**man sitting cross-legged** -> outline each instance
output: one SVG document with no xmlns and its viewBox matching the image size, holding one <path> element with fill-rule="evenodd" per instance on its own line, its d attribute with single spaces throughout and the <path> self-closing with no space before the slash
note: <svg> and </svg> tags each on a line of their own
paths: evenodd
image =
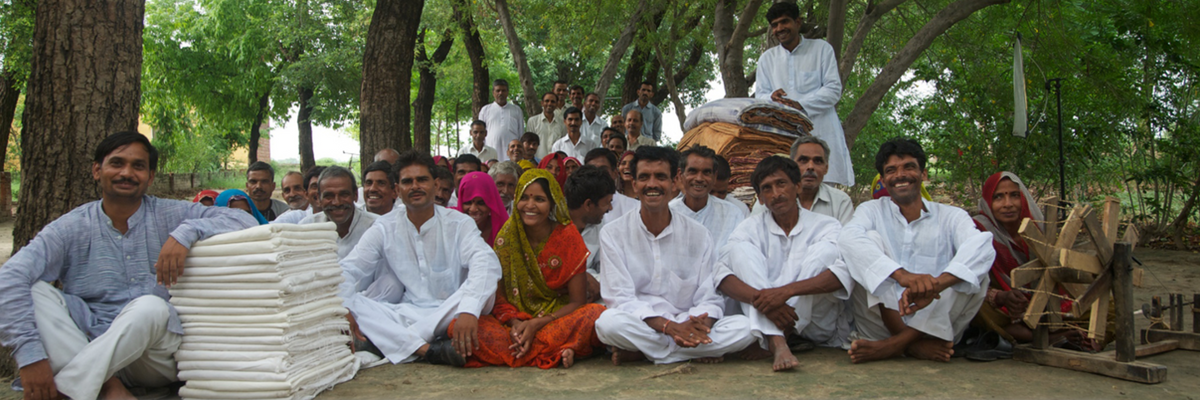
<svg viewBox="0 0 1200 400">
<path fill-rule="evenodd" d="M 905 353 L 920 359 L 948 361 L 953 353 L 952 347 L 980 308 L 989 281 L 987 274 L 995 256 L 990 233 L 978 231 L 966 212 L 958 208 L 923 200 L 921 196 L 921 184 L 927 177 L 925 151 L 913 139 L 897 138 L 884 143 L 876 155 L 875 165 L 890 196 L 866 202 L 859 206 L 839 237 L 839 247 L 853 278 L 858 284 L 851 296 L 858 339 L 854 340 L 849 351 L 852 362 L 857 363 L 894 357 Z"/>
<path fill-rule="evenodd" d="M 26 399 L 55 399 L 64 395 L 73 399 L 134 398 L 125 386 L 162 387 L 178 381 L 174 354 L 181 344 L 182 326 L 163 285 L 172 285 L 181 273 L 188 250 L 196 241 L 222 233 L 259 225 L 251 215 L 240 210 L 146 196 L 155 174 L 159 154 L 147 138 L 136 132 L 118 132 L 101 141 L 94 153 L 92 176 L 100 185 L 101 199 L 81 205 L 46 226 L 0 269 L 0 343 L 13 349 Z M 61 290 L 50 285 L 58 280 Z"/>
<path fill-rule="evenodd" d="M 337 252 L 339 261 L 348 256 L 365 233 L 380 216 L 371 212 L 359 209 L 353 205 L 357 197 L 357 186 L 352 172 L 345 168 L 338 166 L 329 166 L 320 174 L 317 182 L 322 213 L 311 215 L 302 220 L 299 224 L 334 222 L 339 237 L 337 241 L 338 248 Z"/>
<path fill-rule="evenodd" d="M 836 246 L 841 227 L 836 219 L 800 208 L 795 199 L 802 173 L 794 162 L 782 157 L 768 157 L 758 164 L 751 176 L 751 183 L 759 197 L 767 204 L 768 212 L 753 216 L 738 225 L 722 252 L 716 277 L 721 292 L 740 302 L 741 309 L 750 319 L 752 332 L 762 348 L 768 349 L 774 357 L 774 371 L 789 370 L 799 364 L 792 354 L 786 339 L 792 334 L 827 347 L 841 347 L 850 333 L 850 315 L 845 311 L 844 300 L 848 299 L 853 282 Z"/>
<path fill-rule="evenodd" d="M 641 205 L 640 211 L 628 213 L 606 225 L 600 233 L 601 252 L 600 279 L 602 297 L 608 308 L 595 323 L 600 341 L 613 347 L 613 364 L 644 358 L 659 364 L 697 359 L 710 362 L 720 361 L 725 354 L 743 349 L 753 342 L 746 316 L 723 317 L 723 299 L 716 291 L 714 280 L 714 254 L 713 241 L 704 227 L 693 220 L 674 214 L 669 207 L 668 190 L 678 170 L 678 158 L 671 149 L 645 145 L 635 152 L 632 168 Z"/>
<path fill-rule="evenodd" d="M 346 280 L 340 287 L 340 295 L 349 311 L 356 350 L 376 353 L 395 363 L 410 362 L 422 357 L 431 362 L 461 366 L 477 345 L 477 316 L 490 312 L 501 269 L 497 256 L 482 238 L 474 220 L 462 213 L 433 204 L 434 179 L 431 172 L 435 167 L 432 157 L 413 151 L 402 153 L 397 165 L 400 178 L 400 194 L 405 207 L 379 219 L 363 236 L 352 252 L 340 262 Z M 449 324 L 457 317 L 453 341 L 447 339 Z M 369 287 L 371 291 L 390 292 L 395 296 L 381 296 L 361 292 Z M 379 268 L 387 268 L 392 274 L 380 273 Z M 395 279 L 377 283 L 376 279 Z"/>
</svg>

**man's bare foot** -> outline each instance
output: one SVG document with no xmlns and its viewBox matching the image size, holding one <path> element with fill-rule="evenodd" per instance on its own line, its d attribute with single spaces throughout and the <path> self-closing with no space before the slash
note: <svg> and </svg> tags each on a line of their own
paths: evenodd
<svg viewBox="0 0 1200 400">
<path fill-rule="evenodd" d="M 751 344 L 741 351 L 734 353 L 734 355 L 744 360 L 759 360 L 772 356 L 771 352 L 763 348 L 756 342 Z"/>
<path fill-rule="evenodd" d="M 612 361 L 614 366 L 618 366 L 625 362 L 630 362 L 644 359 L 644 354 L 638 351 L 629 351 L 620 349 L 615 347 L 611 347 L 612 355 Z"/>
<path fill-rule="evenodd" d="M 112 400 L 137 400 L 135 396 L 130 392 L 118 378 L 113 377 L 106 381 L 103 385 L 98 396 L 99 399 Z"/>
<path fill-rule="evenodd" d="M 790 349 L 784 336 L 769 336 L 769 342 L 774 354 L 773 370 L 777 372 L 780 371 L 791 370 L 799 365 L 798 359 L 792 354 Z"/>
<path fill-rule="evenodd" d="M 574 361 L 574 357 L 575 353 L 574 353 L 573 349 L 564 349 L 561 353 L 562 358 L 561 359 L 561 363 L 564 368 L 569 368 L 573 365 Z"/>
<path fill-rule="evenodd" d="M 916 341 L 909 345 L 906 352 L 913 357 L 918 359 L 948 362 L 953 354 L 953 343 L 948 341 L 932 338 L 925 338 Z"/>
<path fill-rule="evenodd" d="M 899 343 L 889 339 L 893 338 L 877 341 L 873 341 L 862 339 L 856 340 L 852 343 L 851 348 L 848 352 L 851 358 L 852 363 L 862 363 L 866 362 L 886 359 L 898 356 L 903 353 L 904 349 Z"/>
<path fill-rule="evenodd" d="M 722 356 L 720 357 L 709 357 L 699 358 L 695 359 L 696 362 L 704 364 L 716 364 L 724 362 L 724 357 Z"/>
</svg>

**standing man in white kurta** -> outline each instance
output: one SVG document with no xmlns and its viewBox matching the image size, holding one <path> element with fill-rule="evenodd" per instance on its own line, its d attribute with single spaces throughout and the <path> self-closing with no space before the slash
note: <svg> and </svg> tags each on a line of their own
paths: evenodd
<svg viewBox="0 0 1200 400">
<path fill-rule="evenodd" d="M 798 166 L 791 160 L 781 157 L 768 157 L 758 164 L 751 176 L 751 183 L 759 197 L 768 205 L 770 211 L 750 217 L 738 226 L 723 249 L 718 266 L 717 280 L 720 291 L 736 300 L 743 313 L 750 318 L 752 334 L 759 340 L 760 348 L 771 352 L 757 352 L 762 356 L 774 356 L 773 370 L 780 371 L 794 368 L 799 364 L 789 348 L 787 337 L 796 336 L 827 347 L 841 347 L 850 333 L 850 314 L 844 307 L 854 283 L 841 258 L 837 243 L 841 225 L 833 218 L 802 209 L 794 200 L 801 175 Z"/>
<path fill-rule="evenodd" d="M 677 178 L 677 183 L 683 190 L 683 196 L 671 200 L 670 205 L 672 213 L 688 217 L 700 223 L 708 230 L 715 246 L 714 253 L 718 254 L 734 230 L 745 218 L 744 205 L 740 210 L 736 204 L 720 200 L 709 193 L 715 181 L 716 169 L 716 153 L 709 148 L 699 145 L 694 145 L 680 154 L 680 160 L 683 164 L 683 171 Z"/>
<path fill-rule="evenodd" d="M 639 212 L 626 215 L 605 226 L 600 233 L 601 251 L 600 281 L 602 298 L 608 308 L 595 323 L 597 334 L 603 343 L 613 346 L 613 364 L 645 358 L 657 364 L 662 364 L 697 359 L 710 362 L 720 361 L 725 354 L 741 350 L 753 342 L 746 316 L 723 317 L 723 299 L 716 291 L 714 280 L 715 257 L 711 239 L 703 226 L 689 218 L 673 215 L 668 204 L 669 189 L 678 170 L 678 159 L 672 150 L 646 145 L 635 152 L 632 167 L 641 204 Z"/>
<path fill-rule="evenodd" d="M 526 157 L 535 156 L 539 160 L 549 154 L 555 142 L 567 135 L 566 127 L 560 113 L 554 108 L 558 102 L 556 95 L 550 91 L 542 95 L 542 101 L 543 113 L 532 116 L 528 119 L 527 124 L 529 131 L 537 135 L 539 139 L 539 143 L 532 155 L 528 148 L 526 151 Z"/>
<path fill-rule="evenodd" d="M 776 100 L 784 97 L 798 102 L 812 121 L 814 126 L 812 134 L 826 141 L 831 148 L 830 172 L 825 181 L 850 186 L 854 186 L 854 174 L 848 149 L 836 107 L 841 97 L 842 85 L 833 48 L 825 40 L 801 38 L 800 33 L 799 7 L 793 2 L 773 3 L 766 15 L 772 33 L 781 44 L 763 52 L 758 62 L 754 98 Z"/>
<path fill-rule="evenodd" d="M 487 128 L 487 136 L 485 144 L 494 149 L 506 148 L 510 141 L 519 140 L 525 131 L 525 121 L 524 114 L 520 107 L 508 101 L 509 91 L 509 85 L 507 81 L 502 79 L 498 79 L 493 82 L 493 93 L 494 102 L 484 106 L 479 112 L 478 119 L 484 121 Z M 507 154 L 497 154 L 497 160 L 502 161 L 508 160 Z"/>
<path fill-rule="evenodd" d="M 477 346 L 477 317 L 483 313 L 490 312 L 501 271 L 497 256 L 482 238 L 474 221 L 464 214 L 434 205 L 433 197 L 435 183 L 431 172 L 435 164 L 430 156 L 414 151 L 402 153 L 397 165 L 400 177 L 400 192 L 405 208 L 379 220 L 364 234 L 357 247 L 340 263 L 346 280 L 340 287 L 340 295 L 350 312 L 351 326 L 357 350 L 376 351 L 393 363 L 411 362 L 422 356 L 429 362 L 461 366 Z M 378 268 L 389 268 L 396 279 L 389 288 L 371 287 L 400 294 L 398 302 L 390 302 L 360 293 L 374 283 L 374 278 L 390 276 L 378 273 Z M 457 318 L 454 332 L 447 332 L 448 325 Z"/>
<path fill-rule="evenodd" d="M 989 280 L 987 275 L 995 257 L 991 233 L 978 231 L 968 214 L 959 208 L 922 200 L 921 184 L 927 177 L 925 152 L 915 140 L 897 137 L 884 143 L 876 155 L 875 165 L 890 196 L 866 202 L 859 206 L 839 237 L 839 245 L 848 268 L 858 285 L 851 297 L 857 332 L 849 352 L 852 362 L 859 363 L 907 354 L 916 358 L 947 362 L 953 353 L 952 345 L 959 340 L 985 298 Z"/>
</svg>

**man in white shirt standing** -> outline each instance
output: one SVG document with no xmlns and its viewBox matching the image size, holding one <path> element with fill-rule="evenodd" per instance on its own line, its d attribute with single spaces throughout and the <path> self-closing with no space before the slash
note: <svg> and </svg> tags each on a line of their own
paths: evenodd
<svg viewBox="0 0 1200 400">
<path fill-rule="evenodd" d="M 854 208 L 852 200 L 846 193 L 829 185 L 822 184 L 829 167 L 829 161 L 830 149 L 824 141 L 814 136 L 801 136 L 793 144 L 791 148 L 791 158 L 798 164 L 802 174 L 798 199 L 801 207 L 807 210 L 830 216 L 838 220 L 843 225 L 849 222 L 852 216 Z M 763 202 L 755 203 L 752 214 L 756 215 L 765 212 L 767 208 Z"/>
<path fill-rule="evenodd" d="M 530 154 L 527 148 L 526 157 L 536 156 L 539 160 L 547 154 L 551 152 L 551 148 L 555 142 L 566 135 L 566 127 L 559 113 L 554 111 L 559 98 L 554 93 L 548 92 L 542 95 L 542 102 L 543 112 L 528 119 L 527 124 L 529 131 L 537 135 L 540 141 L 535 154 Z"/>
<path fill-rule="evenodd" d="M 601 251 L 600 282 L 602 296 L 607 307 L 595 324 L 599 340 L 613 347 L 613 364 L 645 358 L 659 365 L 695 359 L 708 362 L 720 362 L 725 354 L 742 350 L 753 342 L 747 317 L 738 315 L 723 317 L 723 298 L 717 293 L 714 281 L 716 260 L 712 240 L 704 227 L 691 219 L 675 215 L 669 208 L 669 190 L 678 171 L 678 158 L 672 149 L 647 146 L 636 151 L 632 167 L 641 204 L 640 212 L 627 214 L 604 227 L 600 234 Z"/>
<path fill-rule="evenodd" d="M 745 212 L 736 208 L 734 204 L 720 200 L 709 194 L 715 180 L 716 153 L 706 146 L 694 145 L 680 154 L 680 160 L 683 164 L 683 170 L 677 179 L 677 184 L 682 190 L 682 196 L 671 200 L 670 205 L 672 213 L 689 217 L 700 223 L 709 231 L 718 252 L 725 244 L 731 233 L 746 216 Z"/>
<path fill-rule="evenodd" d="M 650 102 L 655 90 L 654 84 L 648 80 L 641 83 L 637 93 L 638 99 L 622 107 L 622 114 L 627 117 L 625 124 L 628 125 L 628 118 L 629 112 L 635 110 L 639 112 L 640 120 L 640 135 L 647 137 L 655 144 L 662 138 L 662 114 L 660 109 Z M 631 133 L 630 139 L 631 149 L 634 141 Z"/>
<path fill-rule="evenodd" d="M 482 238 L 474 221 L 464 214 L 437 206 L 433 202 L 434 179 L 431 173 L 435 164 L 430 156 L 413 151 L 401 154 L 398 164 L 401 198 L 405 205 L 404 210 L 382 218 L 364 234 L 357 247 L 341 263 L 345 281 L 340 287 L 340 295 L 350 312 L 349 318 L 356 351 L 367 351 L 385 357 L 393 363 L 412 362 L 421 356 L 430 362 L 461 366 L 478 346 L 477 317 L 491 310 L 501 270 L 497 256 Z M 397 301 L 382 300 L 361 294 L 367 287 L 397 293 Z M 448 332 L 448 326 L 456 319 L 454 332 Z"/>
<path fill-rule="evenodd" d="M 862 203 L 856 210 L 850 222 L 843 227 L 838 243 L 845 261 L 857 285 L 851 297 L 858 339 L 853 341 L 849 353 L 852 362 L 858 363 L 889 358 L 905 354 L 921 359 L 948 362 L 953 353 L 952 345 L 960 339 L 984 300 L 989 282 L 988 273 L 995 257 L 991 233 L 979 231 L 968 214 L 960 208 L 927 201 L 921 198 L 921 184 L 927 177 L 925 152 L 914 139 L 896 138 L 884 143 L 876 155 L 875 165 L 890 196 Z"/>
<path fill-rule="evenodd" d="M 486 137 L 489 135 L 488 128 L 485 122 L 481 120 L 476 120 L 472 122 L 470 129 L 470 135 L 472 138 L 472 143 L 466 145 L 459 150 L 458 155 L 471 154 L 482 160 L 500 159 L 496 148 L 489 146 L 485 144 Z"/>
<path fill-rule="evenodd" d="M 507 81 L 502 79 L 498 79 L 493 82 L 493 92 L 494 102 L 484 106 L 479 112 L 478 119 L 484 121 L 488 129 L 488 137 L 484 144 L 495 149 L 505 147 L 511 140 L 519 139 L 525 131 L 525 123 L 524 114 L 520 107 L 507 101 L 509 94 L 509 85 Z M 504 154 L 498 154 L 498 161 L 505 161 L 509 158 Z"/>
<path fill-rule="evenodd" d="M 752 334 L 759 340 L 758 355 L 774 357 L 773 370 L 780 371 L 797 367 L 799 363 L 789 348 L 787 337 L 795 336 L 829 347 L 841 347 L 849 336 L 851 316 L 845 309 L 844 300 L 848 299 L 854 284 L 849 272 L 841 260 L 837 242 L 841 224 L 832 218 L 799 208 L 794 200 L 801 172 L 794 162 L 785 158 L 772 156 L 760 162 L 751 176 L 751 182 L 756 192 L 769 206 L 769 212 L 751 217 L 738 226 L 721 253 L 717 276 L 720 292 L 738 301 L 738 307 L 750 318 Z"/>
<path fill-rule="evenodd" d="M 597 146 L 583 135 L 580 129 L 582 125 L 583 117 L 583 113 L 579 108 L 573 107 L 569 107 L 564 111 L 563 118 L 567 131 L 567 135 L 554 142 L 551 148 L 550 152 L 556 152 L 561 151 L 569 157 L 573 157 L 578 159 L 584 157 L 588 151 Z"/>
<path fill-rule="evenodd" d="M 581 131 L 586 139 L 589 139 L 596 147 L 602 147 L 606 144 L 602 139 L 603 130 L 608 127 L 608 123 L 598 114 L 602 101 L 601 97 L 595 93 L 588 93 L 583 103 L 583 121 Z"/>
<path fill-rule="evenodd" d="M 323 212 L 311 215 L 302 220 L 299 224 L 334 222 L 339 237 L 337 241 L 338 248 L 337 252 L 339 260 L 344 259 L 355 247 L 363 235 L 379 217 L 377 214 L 358 209 L 354 205 L 357 195 L 357 187 L 353 173 L 344 167 L 336 166 L 328 166 L 320 175 L 317 183 Z"/>
<path fill-rule="evenodd" d="M 754 98 L 776 100 L 785 98 L 797 101 L 808 115 L 814 126 L 812 134 L 827 142 L 832 151 L 830 163 L 832 167 L 827 181 L 848 186 L 854 186 L 854 176 L 850 156 L 836 108 L 841 97 L 842 85 L 833 48 L 823 40 L 802 38 L 799 32 L 801 24 L 798 7 L 794 2 L 773 3 L 766 15 L 772 33 L 781 45 L 765 50 L 758 61 Z"/>
</svg>

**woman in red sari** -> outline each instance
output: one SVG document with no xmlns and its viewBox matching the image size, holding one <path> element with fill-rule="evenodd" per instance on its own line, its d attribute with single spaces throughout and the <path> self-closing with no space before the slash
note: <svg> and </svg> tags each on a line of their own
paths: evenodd
<svg viewBox="0 0 1200 400">
<path fill-rule="evenodd" d="M 511 215 L 496 238 L 495 248 L 502 266 L 502 278 L 499 283 L 492 315 L 479 318 L 478 336 L 480 345 L 467 360 L 466 367 L 479 367 L 488 365 L 531 366 L 547 369 L 559 365 L 569 369 L 576 357 L 587 357 L 597 347 L 602 345 L 595 333 L 594 322 L 604 310 L 604 306 L 586 302 L 586 262 L 589 252 L 582 238 L 570 219 L 564 196 L 555 178 L 549 171 L 534 169 L 522 175 L 514 197 L 516 201 Z"/>
<path fill-rule="evenodd" d="M 539 164 L 538 168 L 548 171 L 553 178 L 560 186 L 564 185 L 567 174 L 566 168 L 564 164 L 565 157 L 556 152 L 548 154 L 543 158 Z"/>
</svg>

